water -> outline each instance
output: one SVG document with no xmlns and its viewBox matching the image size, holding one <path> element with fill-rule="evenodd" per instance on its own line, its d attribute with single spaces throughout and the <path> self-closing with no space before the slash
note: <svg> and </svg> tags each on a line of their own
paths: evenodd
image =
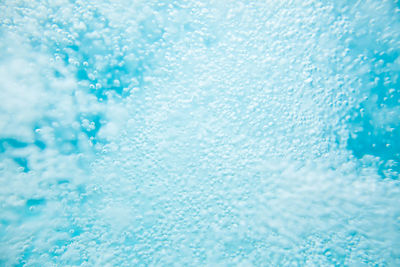
<svg viewBox="0 0 400 267">
<path fill-rule="evenodd" d="M 394 0 L 340 1 L 106 1 L 5 1 L 0 4 L 0 266 L 400 266 L 400 190 L 399 186 L 400 156 L 400 3 Z"/>
</svg>

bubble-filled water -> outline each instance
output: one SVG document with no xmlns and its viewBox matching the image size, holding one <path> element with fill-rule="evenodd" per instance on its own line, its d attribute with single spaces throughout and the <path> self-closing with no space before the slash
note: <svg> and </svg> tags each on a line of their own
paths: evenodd
<svg viewBox="0 0 400 267">
<path fill-rule="evenodd" d="M 2 0 L 0 7 L 0 266 L 400 266 L 400 2 L 396 0 L 306 0 L 236 1 L 214 0 L 195 1 L 55 0 L 50 1 Z"/>
</svg>

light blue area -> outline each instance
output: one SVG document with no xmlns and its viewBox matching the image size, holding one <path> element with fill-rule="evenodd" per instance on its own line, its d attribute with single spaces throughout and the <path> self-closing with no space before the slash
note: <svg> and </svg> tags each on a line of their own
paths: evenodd
<svg viewBox="0 0 400 267">
<path fill-rule="evenodd" d="M 52 1 L 6 1 L 0 5 L 0 210 L 0 266 L 400 266 L 400 143 L 400 4 L 396 0 L 338 1 L 90 1 Z"/>
</svg>

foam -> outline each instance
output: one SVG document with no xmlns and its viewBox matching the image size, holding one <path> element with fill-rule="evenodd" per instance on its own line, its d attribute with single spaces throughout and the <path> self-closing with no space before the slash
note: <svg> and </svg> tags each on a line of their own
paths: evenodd
<svg viewBox="0 0 400 267">
<path fill-rule="evenodd" d="M 165 265 L 314 266 L 339 265 L 371 265 L 394 266 L 400 264 L 398 161 L 399 157 L 398 136 L 399 32 L 398 7 L 393 1 L 326 1 L 225 2 L 221 1 L 184 2 L 136 1 L 130 4 L 123 0 L 108 2 L 55 1 L 36 3 L 29 1 L 8 1 L 1 7 L 0 108 L 0 265 L 131 266 Z"/>
</svg>

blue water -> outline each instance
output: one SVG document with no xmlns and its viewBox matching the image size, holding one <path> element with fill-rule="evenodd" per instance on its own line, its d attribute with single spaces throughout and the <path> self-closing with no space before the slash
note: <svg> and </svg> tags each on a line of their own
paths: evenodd
<svg viewBox="0 0 400 267">
<path fill-rule="evenodd" d="M 123 1 L 92 1 L 56 0 L 52 1 L 2 0 L 0 7 L 0 266 L 400 266 L 400 4 L 398 0 L 332 1 L 305 0 L 263 1 Z"/>
</svg>

